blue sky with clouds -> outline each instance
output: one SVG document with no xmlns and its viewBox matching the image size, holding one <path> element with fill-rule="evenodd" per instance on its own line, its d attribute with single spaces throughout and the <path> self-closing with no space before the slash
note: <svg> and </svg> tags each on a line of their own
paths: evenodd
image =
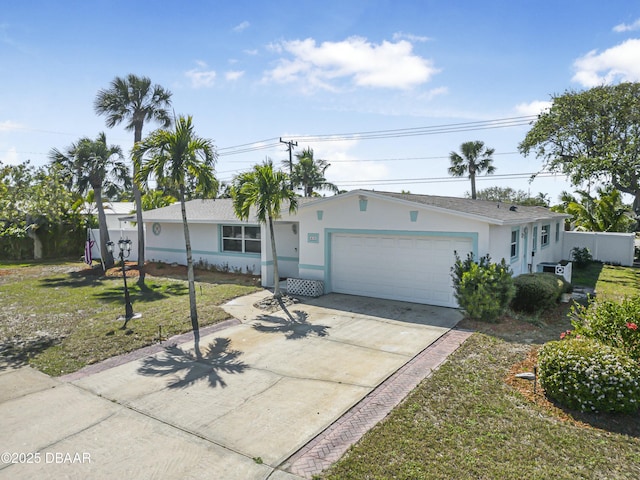
<svg viewBox="0 0 640 480">
<path fill-rule="evenodd" d="M 517 155 L 517 146 L 527 133 L 529 115 L 536 115 L 553 94 L 616 81 L 640 81 L 640 3 L 621 0 L 501 1 L 371 0 L 277 1 L 62 1 L 28 0 L 4 2 L 0 17 L 0 162 L 15 164 L 29 159 L 36 165 L 44 164 L 51 148 L 61 149 L 83 136 L 95 137 L 103 129 L 109 141 L 130 150 L 133 134 L 118 127 L 109 130 L 93 110 L 94 97 L 116 76 L 145 75 L 172 91 L 175 114 L 192 114 L 198 135 L 212 139 L 221 151 L 216 170 L 223 181 L 269 156 L 279 162 L 289 156 L 278 138 L 298 140 L 298 150 L 311 146 L 317 158 L 329 160 L 328 179 L 344 189 L 360 188 L 460 196 L 469 190 L 468 180 L 447 178 L 448 154 L 468 140 L 481 140 L 495 149 L 496 176 L 478 180 L 478 189 L 496 185 L 547 193 L 554 200 L 568 186 L 562 177 L 527 180 L 527 175 L 542 168 L 539 160 Z"/>
</svg>

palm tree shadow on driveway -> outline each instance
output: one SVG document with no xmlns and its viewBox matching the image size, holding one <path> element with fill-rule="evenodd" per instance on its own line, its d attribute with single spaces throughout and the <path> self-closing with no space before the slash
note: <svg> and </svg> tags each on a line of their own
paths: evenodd
<svg viewBox="0 0 640 480">
<path fill-rule="evenodd" d="M 171 389 L 185 388 L 205 379 L 212 388 L 219 386 L 225 388 L 227 384 L 221 374 L 241 374 L 250 366 L 237 359 L 244 352 L 229 349 L 232 340 L 225 338 L 217 338 L 206 347 L 204 354 L 200 353 L 200 349 L 197 345 L 195 352 L 181 348 L 176 345 L 167 346 L 163 356 L 153 356 L 144 359 L 142 365 L 137 372 L 146 376 L 172 377 L 182 374 L 181 378 L 173 378 L 167 386 Z"/>
<path fill-rule="evenodd" d="M 300 310 L 289 311 L 284 303 L 280 300 L 280 305 L 287 318 L 283 318 L 273 315 L 260 315 L 257 320 L 264 323 L 257 323 L 252 327 L 258 331 L 268 333 L 284 333 L 286 339 L 293 340 L 305 338 L 311 335 L 315 335 L 319 337 L 324 337 L 328 335 L 327 330 L 331 327 L 324 325 L 315 325 L 308 322 L 308 314 Z"/>
</svg>

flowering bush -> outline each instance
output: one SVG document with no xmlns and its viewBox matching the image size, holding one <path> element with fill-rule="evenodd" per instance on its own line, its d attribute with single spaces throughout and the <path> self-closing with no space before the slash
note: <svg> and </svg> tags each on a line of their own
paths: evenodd
<svg viewBox="0 0 640 480">
<path fill-rule="evenodd" d="M 504 259 L 499 263 L 492 263 L 489 255 L 482 256 L 476 264 L 471 252 L 463 262 L 455 252 L 456 261 L 451 271 L 455 291 L 454 295 L 460 307 L 465 310 L 467 316 L 473 319 L 490 322 L 494 322 L 505 312 L 515 293 L 510 267 L 506 263 Z"/>
<path fill-rule="evenodd" d="M 586 412 L 623 412 L 632 413 L 638 410 L 640 403 L 640 365 L 621 350 L 599 343 L 593 339 L 566 338 L 562 341 L 547 342 L 539 352 L 538 359 L 540 383 L 548 395 L 566 407 Z"/>
<path fill-rule="evenodd" d="M 616 347 L 623 350 L 636 361 L 640 361 L 640 331 L 638 327 L 640 323 L 640 297 L 625 298 L 622 302 L 605 301 L 592 303 L 587 307 L 576 304 L 572 309 L 572 322 L 575 334 L 594 339 L 612 347 Z"/>
</svg>

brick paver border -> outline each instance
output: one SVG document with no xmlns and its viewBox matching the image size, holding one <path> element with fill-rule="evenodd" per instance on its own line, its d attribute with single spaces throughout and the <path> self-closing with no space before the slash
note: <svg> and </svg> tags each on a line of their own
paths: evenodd
<svg viewBox="0 0 640 480">
<path fill-rule="evenodd" d="M 377 387 L 341 417 L 282 464 L 280 468 L 296 475 L 309 479 L 325 470 L 335 462 L 368 431 L 384 418 L 424 379 L 431 375 L 472 333 L 466 330 L 451 329 L 408 362 Z"/>
</svg>

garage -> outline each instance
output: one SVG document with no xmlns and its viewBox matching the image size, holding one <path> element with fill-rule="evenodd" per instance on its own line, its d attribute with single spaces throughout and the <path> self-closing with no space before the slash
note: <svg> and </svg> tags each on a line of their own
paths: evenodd
<svg viewBox="0 0 640 480">
<path fill-rule="evenodd" d="M 450 307 L 457 307 L 451 284 L 450 269 L 454 262 L 454 250 L 464 259 L 467 252 L 474 251 L 471 238 L 429 234 L 421 235 L 394 235 L 333 233 L 331 237 L 331 253 L 330 266 L 331 288 L 334 292 L 390 299 Z"/>
</svg>

